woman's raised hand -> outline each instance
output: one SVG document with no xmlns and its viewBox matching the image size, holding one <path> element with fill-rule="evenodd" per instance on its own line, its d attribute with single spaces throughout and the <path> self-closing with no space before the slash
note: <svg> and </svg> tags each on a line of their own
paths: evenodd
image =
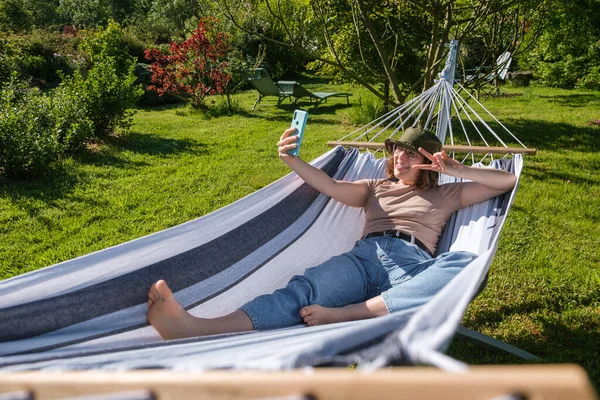
<svg viewBox="0 0 600 400">
<path fill-rule="evenodd" d="M 277 142 L 278 148 L 279 157 L 283 159 L 289 157 L 295 157 L 286 152 L 297 147 L 298 135 L 291 135 L 296 132 L 296 128 L 292 127 L 287 129 L 282 135 L 278 143 Z"/>
<path fill-rule="evenodd" d="M 439 152 L 432 154 L 420 147 L 419 147 L 418 151 L 431 161 L 431 164 L 423 164 L 413 165 L 412 168 L 422 169 L 435 171 L 441 173 L 452 176 L 457 176 L 458 172 L 465 167 L 465 166 L 451 157 L 446 154 L 443 150 Z"/>
</svg>

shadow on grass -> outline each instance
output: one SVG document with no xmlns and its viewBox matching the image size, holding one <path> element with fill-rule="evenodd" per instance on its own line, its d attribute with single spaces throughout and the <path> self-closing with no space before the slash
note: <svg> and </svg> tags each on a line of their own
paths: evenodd
<svg viewBox="0 0 600 400">
<path fill-rule="evenodd" d="M 114 167 L 122 169 L 126 168 L 131 169 L 137 169 L 150 165 L 144 161 L 134 161 L 121 156 L 120 155 L 120 149 L 110 148 L 105 148 L 99 149 L 99 150 L 80 152 L 71 157 L 79 163 L 86 165 L 92 165 L 98 167 Z"/>
<path fill-rule="evenodd" d="M 30 216 L 37 216 L 39 212 L 63 198 L 68 194 L 72 193 L 76 186 L 83 178 L 68 167 L 61 164 L 49 170 L 47 175 L 38 178 L 33 180 L 21 181 L 12 181 L 0 180 L 0 198 L 10 199 L 12 203 L 17 205 Z"/>
<path fill-rule="evenodd" d="M 291 121 L 294 110 L 303 110 L 309 112 L 309 119 L 311 115 L 326 115 L 335 113 L 337 110 L 352 107 L 352 104 L 333 104 L 329 103 L 321 104 L 315 108 L 313 103 L 303 102 L 297 104 L 295 108 L 294 108 L 293 104 L 283 104 L 278 108 L 276 110 L 275 105 L 265 105 L 264 108 L 271 106 L 272 110 L 266 109 L 258 108 L 250 113 L 249 117 L 254 118 L 261 118 L 269 121 L 282 122 L 289 122 Z M 340 124 L 340 122 L 329 120 L 325 120 L 321 119 L 316 123 L 326 125 L 335 125 Z M 271 113 L 273 112 L 277 112 L 277 114 Z"/>
<path fill-rule="evenodd" d="M 73 159 L 82 164 L 103 167 L 114 167 L 120 169 L 130 169 L 134 170 L 149 165 L 149 162 L 132 160 L 122 154 L 123 150 L 150 156 L 166 156 L 180 154 L 204 154 L 208 152 L 206 144 L 188 139 L 179 139 L 163 138 L 155 135 L 136 132 L 132 132 L 127 135 L 120 137 L 111 137 L 105 140 L 104 144 L 96 147 L 92 150 L 83 150 L 73 155 Z M 10 198 L 13 203 L 19 203 L 31 215 L 35 214 L 40 205 L 31 206 L 27 205 L 30 200 L 36 200 L 43 203 L 47 206 L 73 192 L 77 184 L 88 179 L 87 173 L 80 169 L 76 169 L 59 163 L 45 175 L 35 179 L 24 181 L 11 181 L 0 177 L 0 198 Z M 102 205 L 92 200 L 82 199 L 94 208 Z"/>
<path fill-rule="evenodd" d="M 564 163 L 568 165 L 570 172 L 560 172 L 552 168 L 546 168 L 533 164 L 527 166 L 526 174 L 537 181 L 554 181 L 567 182 L 579 185 L 586 185 L 591 186 L 600 185 L 600 174 L 596 174 L 593 176 L 579 176 L 576 172 L 582 168 L 576 161 L 570 160 L 565 160 Z M 586 171 L 596 171 L 600 170 L 600 159 L 596 162 L 592 162 L 595 166 L 586 166 L 584 171 L 583 169 L 580 175 L 589 175 Z"/>
<path fill-rule="evenodd" d="M 578 364 L 585 369 L 595 390 L 600 392 L 600 350 L 598 346 L 600 342 L 600 334 L 591 327 L 584 327 L 572 328 L 558 321 L 548 321 L 543 323 L 543 327 L 540 333 L 544 340 L 540 339 L 532 334 L 525 338 L 524 336 L 496 338 L 529 352 L 541 358 L 541 360 L 533 361 L 524 360 L 508 353 L 488 349 L 475 344 L 469 343 L 464 339 L 458 338 L 453 342 L 448 352 L 450 356 L 471 365 L 492 364 L 536 364 L 561 363 Z"/>
<path fill-rule="evenodd" d="M 542 95 L 538 96 L 543 99 L 548 99 L 549 102 L 554 102 L 566 107 L 574 108 L 578 108 L 588 106 L 592 103 L 600 101 L 597 94 L 590 94 L 572 93 L 574 94 L 560 95 L 554 96 Z"/>
<path fill-rule="evenodd" d="M 562 150 L 569 151 L 592 152 L 594 153 L 600 151 L 600 135 L 598 130 L 590 127 L 577 128 L 569 124 L 561 123 L 549 123 L 528 120 L 515 125 L 514 129 L 522 133 L 520 137 L 524 143 L 530 143 L 534 146 L 541 149 L 558 151 Z"/>
<path fill-rule="evenodd" d="M 307 101 L 298 101 L 296 108 L 305 110 L 312 114 L 316 115 L 320 115 L 329 114 L 341 109 L 351 108 L 353 103 L 347 104 L 345 98 L 339 98 L 337 99 L 330 99 L 330 102 L 325 103 L 323 102 L 318 105 L 318 107 L 314 107 L 314 102 L 311 103 Z M 333 103 L 338 99 L 339 103 Z"/>
<path fill-rule="evenodd" d="M 560 318 L 571 310 L 582 309 L 592 310 L 600 301 L 600 291 L 592 290 L 584 294 L 577 294 L 576 290 L 565 290 L 565 288 L 547 288 L 540 288 L 544 293 L 540 299 L 517 302 L 492 310 L 480 310 L 469 320 L 468 327 L 475 329 L 484 326 L 492 327 L 515 316 L 528 315 L 534 325 L 529 336 L 519 333 L 499 339 L 539 356 L 544 363 L 575 363 L 585 367 L 595 387 L 600 388 L 600 333 L 600 320 L 591 314 L 577 317 L 582 321 L 575 327 L 572 320 L 564 321 Z M 477 352 L 460 350 L 463 345 L 459 343 L 450 353 L 464 361 L 475 364 L 486 363 L 526 362 L 513 356 L 501 353 L 497 354 L 488 350 L 481 350 Z M 538 313 L 543 310 L 543 314 Z"/>
<path fill-rule="evenodd" d="M 552 312 L 558 314 L 565 312 L 573 307 L 570 305 L 574 303 L 579 307 L 590 307 L 600 302 L 600 292 L 598 291 L 582 295 L 571 296 L 575 289 L 571 290 L 566 290 L 563 286 L 558 288 L 546 288 L 547 293 L 537 300 L 517 302 L 502 307 L 498 309 L 488 310 L 478 310 L 476 314 L 471 319 L 472 323 L 476 325 L 488 325 L 501 322 L 508 319 L 513 315 L 528 314 L 541 310 Z M 600 332 L 593 333 L 600 339 Z"/>
<path fill-rule="evenodd" d="M 160 137 L 154 134 L 135 132 L 131 132 L 122 136 L 112 136 L 105 139 L 104 143 L 99 146 L 93 151 L 82 151 L 73 156 L 75 160 L 86 165 L 105 166 L 136 169 L 149 165 L 147 161 L 135 161 L 122 154 L 123 150 L 150 156 L 166 156 L 178 154 L 204 154 L 207 152 L 205 144 L 189 139 L 177 139 Z"/>
<path fill-rule="evenodd" d="M 160 155 L 164 156 L 178 154 L 196 154 L 198 155 L 207 153 L 206 144 L 190 139 L 181 139 L 165 138 L 154 134 L 138 132 L 131 132 L 122 136 L 110 137 L 105 143 L 111 147 L 120 150 L 126 150 L 140 154 L 153 155 Z"/>
<path fill-rule="evenodd" d="M 578 127 L 564 123 L 556 123 L 527 119 L 522 119 L 517 121 L 504 122 L 503 125 L 511 132 L 525 145 L 529 148 L 535 148 L 539 150 L 564 151 L 577 151 L 589 153 L 595 153 L 600 151 L 600 129 L 592 127 Z M 509 146 L 520 147 L 497 122 L 487 123 Z M 497 139 L 491 137 L 487 129 L 482 124 L 476 123 L 479 129 L 490 142 L 491 147 L 498 145 Z M 474 144 L 483 145 L 478 142 L 476 132 L 468 120 L 465 124 Z M 462 126 L 457 122 L 453 120 L 453 129 L 458 140 L 464 136 Z"/>
</svg>

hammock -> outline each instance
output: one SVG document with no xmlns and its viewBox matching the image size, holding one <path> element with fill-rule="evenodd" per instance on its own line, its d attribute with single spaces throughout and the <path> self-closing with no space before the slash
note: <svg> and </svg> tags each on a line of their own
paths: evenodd
<svg viewBox="0 0 600 400">
<path fill-rule="evenodd" d="M 465 370 L 465 365 L 443 355 L 460 324 L 464 311 L 485 280 L 498 244 L 498 238 L 516 191 L 461 210 L 451 218 L 438 245 L 438 251 L 465 250 L 480 255 L 425 306 L 373 319 L 312 327 L 296 326 L 285 329 L 165 341 L 146 322 L 147 289 L 158 279 L 165 279 L 183 306 L 195 316 L 216 317 L 232 311 L 258 295 L 271 292 L 285 285 L 292 276 L 350 249 L 359 237 L 363 223 L 363 210 L 342 205 L 315 191 L 292 173 L 264 188 L 228 206 L 190 222 L 123 244 L 0 282 L 0 371 L 44 370 L 121 370 L 167 368 L 177 370 L 237 369 L 279 370 L 314 366 L 359 364 L 360 369 L 369 370 L 392 364 L 430 364 L 454 371 Z M 445 127 L 451 129 L 449 110 L 454 89 L 443 76 L 434 87 L 412 101 L 413 108 L 402 107 L 375 122 L 386 126 L 380 131 L 397 133 L 408 121 L 437 120 L 437 135 L 445 139 Z M 311 163 L 336 179 L 349 180 L 384 177 L 385 159 L 370 153 L 338 146 Z M 522 168 L 522 155 L 492 160 L 490 167 L 505 169 L 519 176 Z M 441 183 L 454 179 L 442 175 Z"/>
<path fill-rule="evenodd" d="M 309 328 L 299 326 L 280 330 L 163 342 L 145 320 L 148 287 L 159 278 L 167 279 L 183 306 L 195 315 L 210 317 L 230 312 L 256 296 L 285 285 L 292 276 L 335 255 L 350 249 L 360 233 L 363 222 L 362 210 L 345 206 L 320 194 L 291 174 L 253 194 L 209 215 L 146 237 L 4 281 L 0 286 L 0 366 L 7 370 L 105 368 L 117 370 L 147 368 L 202 369 L 226 368 L 283 369 L 323 363 L 336 355 L 343 354 L 401 328 L 399 343 L 426 342 L 425 350 L 442 350 L 449 343 L 465 309 L 483 280 L 497 244 L 497 238 L 514 193 L 461 210 L 448 225 L 440 244 L 452 250 L 469 250 L 481 255 L 426 306 L 376 319 Z M 337 179 L 353 180 L 383 176 L 384 161 L 371 154 L 337 147 L 312 163 Z M 410 362 L 430 362 L 421 345 L 415 355 L 408 346 L 396 355 Z M 494 164 L 518 174 L 521 168 L 521 157 L 498 160 Z"/>
</svg>

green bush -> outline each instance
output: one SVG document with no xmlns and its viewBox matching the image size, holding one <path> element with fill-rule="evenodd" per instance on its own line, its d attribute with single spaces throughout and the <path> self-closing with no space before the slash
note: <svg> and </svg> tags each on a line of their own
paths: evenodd
<svg viewBox="0 0 600 400">
<path fill-rule="evenodd" d="M 59 158 L 61 154 L 61 147 L 54 126 L 51 108 L 48 98 L 35 89 L 31 90 L 24 83 L 17 83 L 13 81 L 3 87 L 0 96 L 0 173 L 6 176 L 14 178 L 26 178 L 45 173 Z"/>
<path fill-rule="evenodd" d="M 57 32 L 45 30 L 37 30 L 28 35 L 13 35 L 4 40 L 0 40 L 0 83 L 9 82 L 12 71 L 16 71 L 21 79 L 30 80 L 36 85 L 42 87 L 55 87 L 61 82 L 60 74 L 72 74 L 78 57 L 77 43 L 81 40 L 63 35 Z"/>
<path fill-rule="evenodd" d="M 600 66 L 594 66 L 587 74 L 577 81 L 576 87 L 581 88 L 596 90 L 600 90 Z"/>
<path fill-rule="evenodd" d="M 238 99 L 228 96 L 223 95 L 218 98 L 213 96 L 207 101 L 209 106 L 203 113 L 205 118 L 220 117 L 225 115 L 229 116 L 241 113 L 244 109 L 240 104 Z"/>
<path fill-rule="evenodd" d="M 10 81 L 13 71 L 18 71 L 18 57 L 19 53 L 17 48 L 9 41 L 4 39 L 0 39 L 0 86 Z"/>
<path fill-rule="evenodd" d="M 86 144 L 88 140 L 94 136 L 94 125 L 88 114 L 84 102 L 85 98 L 82 97 L 76 87 L 65 83 L 53 91 L 50 97 L 52 116 L 57 139 L 61 147 L 61 151 L 66 154 L 70 154 L 81 148 Z"/>
<path fill-rule="evenodd" d="M 575 87 L 596 90 L 600 90 L 600 41 L 598 41 L 589 46 L 587 50 L 587 59 L 590 61 L 586 63 L 586 72 L 577 82 Z"/>
<path fill-rule="evenodd" d="M 106 29 L 86 38 L 81 45 L 81 49 L 86 58 L 86 63 L 71 76 L 65 78 L 64 86 L 81 97 L 86 116 L 93 122 L 94 136 L 101 138 L 114 132 L 116 128 L 127 129 L 131 126 L 132 109 L 143 92 L 134 73 L 136 59 L 130 56 L 122 46 L 123 33 L 117 23 L 111 21 Z"/>
<path fill-rule="evenodd" d="M 86 55 L 85 61 L 69 77 L 58 71 L 63 83 L 47 94 L 29 88 L 25 81 L 19 79 L 19 71 L 14 69 L 14 61 L 21 53 L 14 46 L 2 41 L 0 45 L 11 58 L 7 61 L 0 62 L 0 79 L 7 80 L 5 76 L 11 73 L 10 81 L 4 83 L 0 82 L 1 97 L 0 120 L 0 174 L 11 177 L 31 177 L 45 173 L 61 158 L 79 149 L 92 137 L 100 138 L 114 132 L 116 128 L 128 128 L 131 123 L 132 108 L 142 92 L 133 72 L 135 61 L 121 46 L 122 33 L 117 24 L 111 22 L 108 28 L 86 38 L 79 49 Z M 26 63 L 34 66 L 39 60 L 34 53 Z M 22 58 L 20 66 L 25 65 Z"/>
<path fill-rule="evenodd" d="M 0 175 L 16 178 L 30 178 L 48 173 L 58 160 L 82 147 L 93 134 L 93 123 L 88 117 L 78 92 L 67 85 L 61 86 L 48 95 L 42 93 L 37 89 L 30 89 L 25 82 L 14 79 L 2 87 L 1 93 L 0 144 Z"/>
<path fill-rule="evenodd" d="M 89 35 L 84 39 L 79 48 L 87 64 L 82 67 L 86 69 L 92 68 L 96 64 L 101 63 L 108 59 L 114 60 L 115 73 L 119 76 L 125 76 L 130 74 L 135 66 L 136 60 L 128 53 L 128 49 L 124 46 L 125 34 L 121 29 L 119 24 L 111 20 L 106 29 L 99 30 L 94 34 Z"/>
<path fill-rule="evenodd" d="M 24 79 L 32 78 L 38 82 L 48 83 L 53 87 L 57 86 L 61 81 L 60 74 L 71 74 L 75 68 L 76 60 L 79 56 L 77 46 L 81 39 L 63 35 L 55 31 L 47 30 L 35 30 L 29 35 L 23 37 L 15 42 L 21 50 L 22 56 L 20 60 L 20 71 Z"/>
<path fill-rule="evenodd" d="M 137 37 L 135 33 L 132 29 L 125 29 L 123 33 L 121 46 L 127 50 L 128 54 L 136 58 L 136 62 L 141 63 L 145 62 L 145 49 L 150 47 L 151 43 L 143 40 Z"/>
<path fill-rule="evenodd" d="M 578 58 L 568 55 L 561 60 L 552 62 L 539 62 L 536 72 L 536 76 L 540 84 L 544 86 L 566 88 L 574 88 L 577 82 L 584 74 L 586 60 L 580 57 Z"/>
<path fill-rule="evenodd" d="M 73 93 L 77 93 L 80 97 L 85 114 L 93 123 L 94 136 L 101 139 L 114 132 L 116 128 L 128 129 L 131 125 L 132 110 L 137 100 L 141 96 L 143 91 L 136 83 L 136 78 L 133 74 L 123 77 L 116 72 L 117 67 L 114 59 L 109 58 L 98 62 L 88 71 L 86 78 L 78 69 L 71 77 L 66 77 L 63 86 Z"/>
</svg>

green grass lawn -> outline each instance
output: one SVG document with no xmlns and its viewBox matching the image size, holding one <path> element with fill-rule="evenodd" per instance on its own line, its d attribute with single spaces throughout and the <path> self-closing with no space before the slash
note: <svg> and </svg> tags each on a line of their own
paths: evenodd
<svg viewBox="0 0 600 400">
<path fill-rule="evenodd" d="M 275 145 L 282 131 L 289 126 L 292 112 L 287 105 L 280 109 L 265 105 L 252 112 L 255 92 L 244 92 L 235 97 L 245 111 L 236 116 L 207 119 L 180 106 L 140 109 L 135 116 L 132 132 L 112 139 L 67 161 L 50 177 L 31 182 L 0 183 L 0 278 L 7 278 L 143 236 L 206 214 L 251 193 L 289 172 L 277 156 Z M 466 326 L 523 348 L 551 363 L 578 363 L 586 369 L 596 387 L 600 387 L 600 188 L 600 127 L 589 127 L 586 122 L 600 118 L 600 92 L 532 88 L 505 88 L 505 96 L 487 100 L 486 105 L 525 145 L 539 149 L 536 156 L 527 156 L 518 194 L 502 235 L 499 250 L 491 269 L 488 287 L 469 307 L 464 320 Z M 340 138 L 357 127 L 351 124 L 356 110 L 345 104 L 345 99 L 333 99 L 311 112 L 301 156 L 308 161 L 327 151 L 326 142 Z M 492 353 L 456 340 L 450 351 L 451 355 L 469 363 L 520 363 L 518 359 Z M 306 85 L 313 90 L 349 90 L 331 85 L 323 86 L 318 81 Z M 367 94 L 359 89 L 350 89 L 354 105 Z"/>
</svg>

